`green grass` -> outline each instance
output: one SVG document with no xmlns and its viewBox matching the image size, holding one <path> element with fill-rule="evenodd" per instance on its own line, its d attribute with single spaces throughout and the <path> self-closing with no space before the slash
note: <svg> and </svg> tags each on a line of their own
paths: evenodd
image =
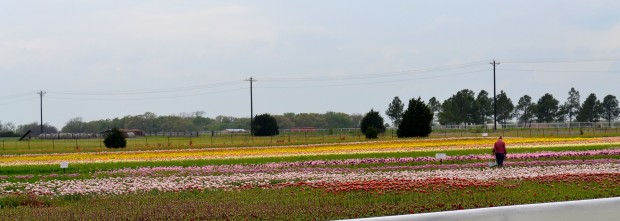
<svg viewBox="0 0 620 221">
<path fill-rule="evenodd" d="M 82 196 L 65 196 L 56 198 L 23 196 L 0 199 L 0 218 L 8 220 L 62 220 L 66 219 L 95 220 L 277 220 L 325 220 L 394 215 L 511 205 L 551 202 L 620 196 L 620 189 L 611 187 L 617 184 L 607 181 L 585 181 L 549 183 L 536 181 L 504 181 L 505 185 L 473 188 L 430 188 L 426 192 L 412 191 L 399 191 L 382 193 L 374 192 L 354 191 L 335 194 L 326 192 L 321 189 L 306 189 L 291 187 L 280 189 L 248 189 L 240 191 L 228 191 L 220 190 L 171 193 L 152 192 L 132 195 Z"/>
</svg>

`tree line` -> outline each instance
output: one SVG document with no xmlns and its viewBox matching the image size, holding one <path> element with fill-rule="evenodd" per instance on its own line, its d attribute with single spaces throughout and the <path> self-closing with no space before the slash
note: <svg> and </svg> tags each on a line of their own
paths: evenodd
<svg viewBox="0 0 620 221">
<path fill-rule="evenodd" d="M 598 122 L 605 119 L 610 124 L 620 116 L 620 110 L 617 98 L 613 95 L 606 95 L 601 102 L 593 92 L 581 103 L 580 93 L 575 88 L 571 88 L 568 93 L 568 99 L 562 103 L 555 98 L 550 93 L 546 93 L 535 102 L 529 95 L 521 96 L 515 105 L 503 90 L 496 96 L 497 120 L 500 124 L 512 122 L 527 124 L 534 122 L 542 123 L 561 122 Z M 438 119 L 438 123 L 442 125 L 479 124 L 485 124 L 492 123 L 494 114 L 493 99 L 486 90 L 481 90 L 477 95 L 469 89 L 462 89 L 441 103 L 433 96 L 428 102 L 428 106 Z M 392 121 L 394 125 L 399 125 L 401 118 L 403 105 L 399 98 L 395 97 L 388 107 L 386 114 Z"/>
<path fill-rule="evenodd" d="M 241 129 L 250 130 L 250 117 L 218 116 L 213 118 L 205 117 L 203 111 L 199 111 L 191 113 L 184 113 L 176 115 L 158 116 L 150 111 L 140 115 L 130 115 L 120 118 L 89 121 L 84 121 L 80 116 L 69 120 L 60 130 L 53 126 L 44 123 L 44 133 L 96 133 L 114 128 L 140 129 L 146 132 L 164 132 L 187 131 L 218 131 L 226 129 Z M 281 115 L 272 115 L 277 121 L 279 128 L 285 129 L 302 127 L 325 128 L 357 128 L 363 115 L 358 114 L 349 114 L 330 111 L 325 113 L 285 113 Z M 16 126 L 11 123 L 2 124 L 0 121 L 0 136 L 18 136 L 31 129 L 33 136 L 40 134 L 40 124 L 37 122 Z"/>
<path fill-rule="evenodd" d="M 566 102 L 561 103 L 550 94 L 546 93 L 535 102 L 529 95 L 522 95 L 515 105 L 503 89 L 496 97 L 497 113 L 497 122 L 502 123 L 515 122 L 525 124 L 536 122 L 598 122 L 606 119 L 610 124 L 620 116 L 620 110 L 617 98 L 613 95 L 606 95 L 601 102 L 593 92 L 582 103 L 579 91 L 574 88 L 570 88 Z M 176 115 L 160 116 L 150 112 L 139 115 L 130 115 L 120 118 L 90 121 L 86 122 L 82 118 L 78 117 L 71 119 L 59 130 L 53 126 L 44 123 L 44 133 L 95 133 L 115 128 L 139 129 L 149 132 L 200 131 L 218 131 L 226 129 L 241 129 L 250 130 L 250 119 L 246 117 L 218 116 L 214 118 L 205 117 L 203 110 L 191 113 L 184 113 Z M 477 95 L 469 89 L 463 89 L 442 102 L 433 97 L 426 104 L 440 125 L 479 124 L 485 124 L 492 123 L 494 114 L 493 99 L 486 90 L 481 90 Z M 273 115 L 280 129 L 305 127 L 318 128 L 352 128 L 359 127 L 363 117 L 359 114 L 349 114 L 330 111 L 325 113 L 285 113 L 281 115 Z M 38 122 L 16 126 L 11 123 L 0 123 L 0 136 L 17 136 L 31 130 L 35 136 L 39 134 L 40 126 Z M 385 112 L 396 128 L 401 124 L 405 113 L 403 103 L 396 95 Z M 381 133 L 383 129 L 376 125 L 371 131 L 376 130 Z"/>
</svg>

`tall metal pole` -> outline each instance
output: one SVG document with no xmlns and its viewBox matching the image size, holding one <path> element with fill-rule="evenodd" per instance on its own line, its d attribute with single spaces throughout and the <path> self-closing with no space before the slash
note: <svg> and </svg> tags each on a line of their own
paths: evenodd
<svg viewBox="0 0 620 221">
<path fill-rule="evenodd" d="M 43 94 L 46 92 L 41 91 L 40 92 L 36 93 L 40 95 L 40 134 L 43 134 L 43 115 L 42 100 Z"/>
<path fill-rule="evenodd" d="M 497 129 L 497 108 L 496 101 L 497 103 L 496 90 L 496 66 L 500 64 L 500 63 L 493 60 L 493 62 L 491 63 L 489 63 L 493 65 L 493 72 L 494 90 L 493 102 L 494 106 L 494 131 L 498 130 Z"/>
</svg>

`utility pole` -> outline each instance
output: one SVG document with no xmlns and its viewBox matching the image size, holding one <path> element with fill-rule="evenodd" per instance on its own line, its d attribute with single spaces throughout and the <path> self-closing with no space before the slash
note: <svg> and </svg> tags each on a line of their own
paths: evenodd
<svg viewBox="0 0 620 221">
<path fill-rule="evenodd" d="M 494 131 L 498 130 L 497 129 L 497 109 L 496 100 L 497 102 L 496 93 L 496 66 L 500 64 L 500 63 L 493 60 L 493 62 L 489 64 L 493 65 L 493 72 L 494 90 L 494 95 L 493 99 L 494 109 Z"/>
<path fill-rule="evenodd" d="M 250 78 L 245 80 L 250 82 L 250 88 L 251 112 L 250 128 L 252 143 L 253 141 L 253 129 L 252 125 L 253 121 L 253 93 L 252 95 L 253 89 L 253 82 L 257 80 L 251 76 Z"/>
<path fill-rule="evenodd" d="M 40 95 L 40 121 L 41 119 L 40 126 L 40 134 L 43 134 L 43 114 L 42 101 L 43 95 L 47 92 L 45 92 L 41 90 L 41 91 L 36 93 Z"/>
</svg>

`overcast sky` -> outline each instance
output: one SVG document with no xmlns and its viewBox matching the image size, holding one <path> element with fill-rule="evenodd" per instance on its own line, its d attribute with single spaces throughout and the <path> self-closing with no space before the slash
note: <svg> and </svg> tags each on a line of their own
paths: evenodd
<svg viewBox="0 0 620 221">
<path fill-rule="evenodd" d="M 426 101 L 433 96 L 442 101 L 462 89 L 493 91 L 493 69 L 489 63 L 494 59 L 501 63 L 497 68 L 497 92 L 504 89 L 515 104 L 522 95 L 530 95 L 535 101 L 548 92 L 564 103 L 571 86 L 579 90 L 583 101 L 588 94 L 595 93 L 601 100 L 606 94 L 620 95 L 620 0 L 551 1 L 529 0 L 507 1 L 352 1 L 17 1 L 0 1 L 0 122 L 22 124 L 39 121 L 39 91 L 43 91 L 43 121 L 61 129 L 70 118 L 81 117 L 86 121 L 142 114 L 149 111 L 161 116 L 203 110 L 209 118 L 219 115 L 250 117 L 250 92 L 248 78 L 254 76 L 254 114 L 272 114 L 332 111 L 363 114 L 373 108 L 383 113 L 395 95 L 406 101 L 417 96 Z"/>
</svg>

